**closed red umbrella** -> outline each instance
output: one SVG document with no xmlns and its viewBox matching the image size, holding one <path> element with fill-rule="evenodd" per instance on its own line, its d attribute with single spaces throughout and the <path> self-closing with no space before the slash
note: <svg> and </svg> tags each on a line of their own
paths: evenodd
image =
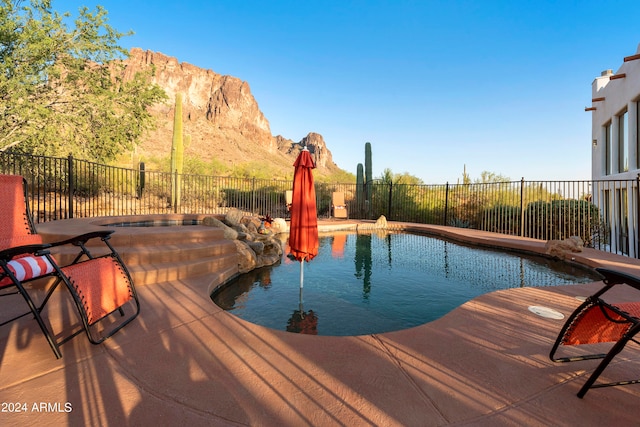
<svg viewBox="0 0 640 427">
<path fill-rule="evenodd" d="M 291 250 L 291 255 L 301 263 L 300 287 L 303 288 L 303 261 L 310 261 L 318 254 L 318 237 L 316 199 L 312 170 L 316 166 L 306 146 L 299 155 L 294 164 L 295 170 L 294 174 L 291 210 L 289 245 Z"/>
</svg>

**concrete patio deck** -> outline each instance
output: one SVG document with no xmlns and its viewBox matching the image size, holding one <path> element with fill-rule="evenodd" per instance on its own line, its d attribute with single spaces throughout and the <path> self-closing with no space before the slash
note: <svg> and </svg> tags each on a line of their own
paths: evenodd
<svg viewBox="0 0 640 427">
<path fill-rule="evenodd" d="M 638 425 L 640 417 L 640 385 L 591 389 L 583 400 L 575 395 L 598 362 L 551 363 L 547 355 L 564 320 L 542 318 L 527 310 L 532 304 L 552 308 L 567 315 L 580 303 L 575 297 L 589 294 L 601 284 L 511 289 L 487 294 L 468 302 L 437 321 L 404 331 L 355 337 L 330 337 L 301 335 L 268 329 L 243 321 L 217 307 L 209 298 L 210 288 L 225 277 L 214 274 L 165 281 L 138 287 L 142 310 L 138 319 L 101 345 L 93 346 L 81 335 L 62 346 L 63 358 L 57 361 L 35 322 L 27 317 L 0 328 L 0 426 L 51 425 L 89 425 L 290 426 L 422 426 L 463 425 L 486 426 L 509 425 L 545 426 Z M 476 243 L 543 252 L 544 242 L 469 230 L 394 224 Z M 575 255 L 576 261 L 591 266 L 609 266 L 640 276 L 640 261 L 589 249 Z M 640 378 L 640 353 L 631 344 L 603 374 L 602 380 Z M 77 323 L 64 290 L 57 292 L 45 311 L 54 331 L 70 331 Z M 14 310 L 7 297 L 0 299 L 0 312 Z M 622 291 L 618 298 L 630 297 Z"/>
</svg>

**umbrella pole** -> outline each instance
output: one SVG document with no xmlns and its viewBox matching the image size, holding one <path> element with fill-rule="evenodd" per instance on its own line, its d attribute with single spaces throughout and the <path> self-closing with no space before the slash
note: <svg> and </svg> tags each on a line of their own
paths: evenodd
<svg viewBox="0 0 640 427">
<path fill-rule="evenodd" d="M 304 288 L 303 287 L 304 277 L 304 267 L 303 269 L 304 264 L 303 261 L 300 261 L 300 289 Z"/>
<path fill-rule="evenodd" d="M 299 298 L 299 310 L 302 315 L 304 313 L 303 304 L 303 289 L 301 286 L 299 293 L 300 293 Z"/>
</svg>

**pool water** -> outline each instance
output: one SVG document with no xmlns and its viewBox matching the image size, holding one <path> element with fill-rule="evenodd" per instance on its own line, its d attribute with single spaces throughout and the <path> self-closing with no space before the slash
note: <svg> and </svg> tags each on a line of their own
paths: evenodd
<svg viewBox="0 0 640 427">
<path fill-rule="evenodd" d="M 516 253 L 472 247 L 428 236 L 398 233 L 380 234 L 344 233 L 320 238 L 320 249 L 317 257 L 304 265 L 304 285 L 300 290 L 300 263 L 284 256 L 278 265 L 261 268 L 240 276 L 214 292 L 211 297 L 217 305 L 243 319 L 267 327 L 301 333 L 340 336 L 361 335 L 405 329 L 438 319 L 453 309 L 482 294 L 501 289 L 529 286 L 548 286 L 598 281 L 599 277 L 589 270 L 564 262 Z"/>
</svg>

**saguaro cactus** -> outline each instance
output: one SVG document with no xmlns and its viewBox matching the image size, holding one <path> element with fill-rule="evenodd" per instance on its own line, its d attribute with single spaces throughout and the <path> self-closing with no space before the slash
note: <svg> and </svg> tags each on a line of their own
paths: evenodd
<svg viewBox="0 0 640 427">
<path fill-rule="evenodd" d="M 172 182 L 172 186 L 171 197 L 175 212 L 177 212 L 181 196 L 181 176 L 183 171 L 184 155 L 183 130 L 182 115 L 182 94 L 176 94 L 174 117 L 173 136 L 171 154 L 171 172 L 173 177 Z"/>
<path fill-rule="evenodd" d="M 363 166 L 362 162 L 357 164 L 356 185 L 356 200 L 357 208 L 360 214 L 362 214 L 364 207 L 364 177 Z"/>
<path fill-rule="evenodd" d="M 365 182 L 368 183 L 373 180 L 372 179 L 372 156 L 371 143 L 366 141 L 365 146 Z"/>
<path fill-rule="evenodd" d="M 368 216 L 371 212 L 371 207 L 372 203 L 371 199 L 372 193 L 372 183 L 373 179 L 372 172 L 372 151 L 370 142 L 365 142 L 365 182 L 366 200 L 365 205 Z"/>
</svg>

